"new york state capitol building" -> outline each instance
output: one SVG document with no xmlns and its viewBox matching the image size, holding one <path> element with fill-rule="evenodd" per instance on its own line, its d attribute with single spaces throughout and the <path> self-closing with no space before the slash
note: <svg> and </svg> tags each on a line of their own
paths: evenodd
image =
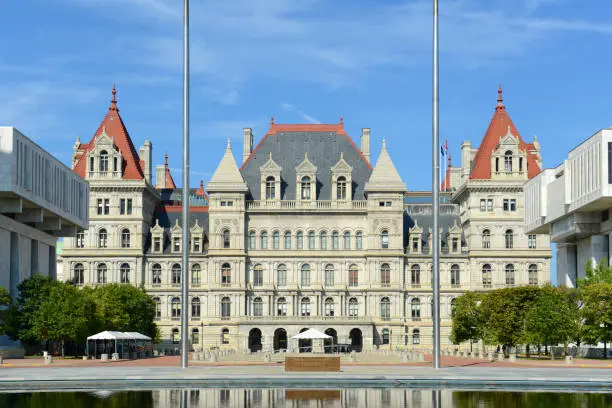
<svg viewBox="0 0 612 408">
<path fill-rule="evenodd" d="M 243 129 L 242 163 L 237 163 L 229 143 L 205 191 L 202 183 L 190 193 L 191 217 L 187 227 L 181 222 L 181 190 L 176 187 L 167 162 L 155 168 L 155 184 L 153 179 L 152 144 L 148 141 L 137 151 L 120 116 L 114 91 L 110 108 L 89 143 L 75 142 L 72 169 L 90 183 L 89 228 L 64 241 L 61 278 L 79 285 L 101 285 L 112 281 L 144 287 L 156 301 L 158 323 L 164 343 L 179 342 L 181 313 L 189 313 L 189 337 L 194 348 L 217 346 L 245 350 L 295 349 L 291 337 L 308 328 L 316 328 L 334 337 L 334 343 L 349 344 L 356 349 L 432 346 L 431 193 L 408 192 L 384 141 L 377 160 L 370 156 L 370 129 L 363 128 L 359 148 L 340 124 L 280 124 L 273 122 L 255 148 L 252 129 Z M 478 149 L 464 141 L 461 150 L 461 167 L 449 167 L 444 178 L 440 221 L 441 255 L 441 340 L 448 345 L 454 299 L 467 290 L 484 290 L 520 285 L 540 285 L 549 282 L 550 247 L 548 235 L 525 235 L 523 184 L 541 171 L 540 144 L 524 142 L 505 110 L 500 89 L 494 114 Z M 181 310 L 180 280 L 190 279 L 189 310 Z M 181 269 L 181 246 L 189 245 L 189 270 L 186 278 Z M 190 229 L 190 242 L 180 242 L 183 227 Z"/>
</svg>

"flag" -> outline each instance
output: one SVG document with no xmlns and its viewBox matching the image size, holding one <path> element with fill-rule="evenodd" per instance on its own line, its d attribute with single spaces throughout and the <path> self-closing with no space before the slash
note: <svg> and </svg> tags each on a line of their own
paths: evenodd
<svg viewBox="0 0 612 408">
<path fill-rule="evenodd" d="M 440 150 L 441 148 L 441 155 L 444 156 L 445 154 L 444 146 L 441 146 Z"/>
<path fill-rule="evenodd" d="M 448 152 L 448 147 L 447 140 L 445 139 L 443 147 L 444 147 L 445 152 Z"/>
</svg>

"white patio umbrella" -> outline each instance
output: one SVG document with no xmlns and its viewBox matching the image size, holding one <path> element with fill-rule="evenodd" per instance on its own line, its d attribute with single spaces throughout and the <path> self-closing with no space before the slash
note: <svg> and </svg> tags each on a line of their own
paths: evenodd
<svg viewBox="0 0 612 408">
<path fill-rule="evenodd" d="M 332 337 L 332 336 L 327 335 L 315 329 L 311 328 L 292 337 L 294 339 L 302 339 L 306 340 L 321 339 L 328 339 Z"/>
</svg>

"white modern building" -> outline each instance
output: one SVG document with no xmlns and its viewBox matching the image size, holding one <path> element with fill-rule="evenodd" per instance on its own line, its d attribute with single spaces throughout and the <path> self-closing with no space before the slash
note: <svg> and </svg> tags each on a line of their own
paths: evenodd
<svg viewBox="0 0 612 408">
<path fill-rule="evenodd" d="M 56 245 L 57 237 L 74 236 L 78 229 L 86 228 L 88 224 L 88 208 L 89 190 L 88 183 L 54 157 L 13 127 L 0 127 L 0 286 L 7 288 L 13 296 L 17 296 L 17 284 L 34 274 L 48 275 L 56 278 Z"/>
<path fill-rule="evenodd" d="M 612 249 L 612 221 L 609 216 L 612 206 L 612 129 L 602 129 L 569 152 L 568 158 L 555 168 L 544 170 L 525 185 L 525 200 L 526 204 L 525 227 L 529 234 L 550 234 L 551 241 L 557 244 L 557 284 L 575 287 L 577 279 L 584 278 L 586 262 L 597 262 L 605 258 L 609 260 Z"/>
</svg>

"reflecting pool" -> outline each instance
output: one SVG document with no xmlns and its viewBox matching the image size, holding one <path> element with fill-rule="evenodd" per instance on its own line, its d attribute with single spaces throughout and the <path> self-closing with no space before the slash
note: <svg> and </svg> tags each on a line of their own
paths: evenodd
<svg viewBox="0 0 612 408">
<path fill-rule="evenodd" d="M 452 407 L 461 408 L 486 407 L 514 408 L 519 407 L 540 408 L 602 408 L 612 407 L 612 394 L 596 393 L 577 393 L 498 391 L 437 390 L 404 388 L 356 388 L 315 390 L 311 389 L 298 389 L 258 388 L 250 389 L 228 388 L 195 388 L 189 389 L 125 390 L 102 390 L 82 392 L 50 392 L 0 393 L 0 408 L 100 408 L 104 407 L 121 408 L 164 408 L 169 407 L 227 408 L 234 407 L 257 408 L 317 408 L 321 407 L 354 408 L 366 407 L 370 408 L 395 407 L 423 408 Z"/>
</svg>

